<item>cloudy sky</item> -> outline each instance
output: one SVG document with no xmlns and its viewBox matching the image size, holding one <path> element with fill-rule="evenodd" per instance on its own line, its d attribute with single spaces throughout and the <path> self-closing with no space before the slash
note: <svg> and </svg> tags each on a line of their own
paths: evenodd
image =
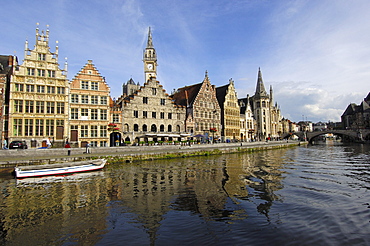
<svg viewBox="0 0 370 246">
<path fill-rule="evenodd" d="M 131 78 L 143 85 L 144 78 L 142 56 L 146 43 L 148 27 L 152 28 L 153 42 L 157 52 L 159 66 L 157 78 L 169 93 L 175 88 L 202 82 L 206 69 L 212 83 L 217 86 L 226 85 L 231 77 L 235 82 L 239 98 L 254 94 L 256 85 L 258 68 L 261 68 L 266 89 L 272 86 L 274 91 L 274 99 L 280 107 L 284 117 L 294 121 L 307 120 L 315 122 L 322 121 L 340 121 L 340 117 L 349 103 L 360 103 L 370 91 L 370 16 L 368 12 L 370 8 L 370 0 L 283 0 L 279 1 L 257 0 L 117 0 L 104 1 L 90 0 L 33 0 L 1 1 L 2 21 L 2 37 L 0 41 L 0 55 L 16 54 L 21 64 L 24 57 L 24 43 L 27 38 L 30 48 L 34 47 L 36 22 L 43 31 L 49 24 L 51 52 L 55 52 L 55 41 L 59 41 L 59 62 L 63 69 L 64 57 L 68 58 L 68 76 L 71 80 L 90 58 L 110 86 L 112 97 L 119 97 L 122 93 L 122 84 Z"/>
</svg>

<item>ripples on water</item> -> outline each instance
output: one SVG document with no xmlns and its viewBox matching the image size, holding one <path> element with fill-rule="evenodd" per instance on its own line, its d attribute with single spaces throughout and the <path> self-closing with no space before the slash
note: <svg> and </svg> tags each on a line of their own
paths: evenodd
<svg viewBox="0 0 370 246">
<path fill-rule="evenodd" d="M 370 245 L 370 149 L 369 145 L 356 145 L 348 146 L 327 144 L 322 145 L 244 154 L 235 154 L 207 157 L 155 161 L 129 164 L 124 163 L 107 166 L 104 171 L 60 177 L 29 179 L 18 181 L 5 177 L 0 182 L 2 193 L 0 197 L 0 245 L 226 245 Z"/>
</svg>

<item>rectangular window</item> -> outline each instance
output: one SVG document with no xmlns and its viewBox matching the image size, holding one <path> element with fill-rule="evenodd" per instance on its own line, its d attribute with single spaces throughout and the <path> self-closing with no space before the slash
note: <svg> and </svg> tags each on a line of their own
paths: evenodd
<svg viewBox="0 0 370 246">
<path fill-rule="evenodd" d="M 152 118 L 156 118 L 156 112 L 152 112 Z"/>
<path fill-rule="evenodd" d="M 72 94 L 71 97 L 71 103 L 78 103 L 79 101 L 79 95 L 75 94 Z"/>
<path fill-rule="evenodd" d="M 65 110 L 65 106 L 64 102 L 57 102 L 57 113 L 60 114 L 64 114 Z"/>
<path fill-rule="evenodd" d="M 39 85 L 37 85 L 37 92 L 40 93 L 45 93 L 45 86 Z"/>
<path fill-rule="evenodd" d="M 160 105 L 165 105 L 165 99 L 160 99 Z"/>
<path fill-rule="evenodd" d="M 51 70 L 48 70 L 48 77 L 54 78 L 55 76 L 55 71 Z"/>
<path fill-rule="evenodd" d="M 82 108 L 81 110 L 81 114 L 82 118 L 83 116 L 88 117 L 88 109 L 86 108 Z"/>
<path fill-rule="evenodd" d="M 41 77 L 45 77 L 45 70 L 41 69 L 38 69 L 38 76 Z"/>
<path fill-rule="evenodd" d="M 55 94 L 55 87 L 53 86 L 47 86 L 47 93 L 51 94 Z"/>
<path fill-rule="evenodd" d="M 63 87 L 57 87 L 57 94 L 65 94 L 65 88 Z"/>
<path fill-rule="evenodd" d="M 87 95 L 81 95 L 81 103 L 88 104 L 89 100 L 88 101 L 89 96 Z"/>
<path fill-rule="evenodd" d="M 98 109 L 91 109 L 91 119 L 94 120 L 98 120 Z"/>
<path fill-rule="evenodd" d="M 33 68 L 27 68 L 27 74 L 30 76 L 34 76 L 35 74 L 35 69 Z"/>
<path fill-rule="evenodd" d="M 22 113 L 23 111 L 23 101 L 21 100 L 14 100 L 14 112 L 17 113 Z"/>
<path fill-rule="evenodd" d="M 15 84 L 15 91 L 19 92 L 22 91 L 23 91 L 24 85 L 22 84 Z"/>
<path fill-rule="evenodd" d="M 101 116 L 100 119 L 101 120 L 107 120 L 107 110 L 103 109 L 101 109 L 100 112 L 101 115 L 99 116 Z"/>
<path fill-rule="evenodd" d="M 96 96 L 92 95 L 91 98 L 91 104 L 98 104 L 98 96 Z"/>
<path fill-rule="evenodd" d="M 47 109 L 46 113 L 50 114 L 54 114 L 55 112 L 55 102 L 47 102 Z"/>
<path fill-rule="evenodd" d="M 107 145 L 107 141 L 100 141 L 100 147 L 109 147 Z"/>
<path fill-rule="evenodd" d="M 46 120 L 46 136 L 53 136 L 54 134 L 54 120 Z"/>
<path fill-rule="evenodd" d="M 143 118 L 147 118 L 147 111 L 143 111 Z"/>
<path fill-rule="evenodd" d="M 165 115 L 164 111 L 163 113 L 162 111 L 160 114 L 160 119 L 164 119 Z"/>
<path fill-rule="evenodd" d="M 86 125 L 81 125 L 81 129 L 80 134 L 81 132 L 81 137 L 88 137 L 88 126 Z"/>
<path fill-rule="evenodd" d="M 117 123 L 120 122 L 119 119 L 119 117 L 120 119 L 119 114 L 113 114 L 113 123 Z"/>
<path fill-rule="evenodd" d="M 38 56 L 38 60 L 45 61 L 46 59 L 46 55 L 44 54 L 40 54 L 39 52 Z"/>
<path fill-rule="evenodd" d="M 33 119 L 25 119 L 25 136 L 33 136 Z"/>
<path fill-rule="evenodd" d="M 135 110 L 134 112 L 133 110 L 134 118 L 138 118 L 138 111 Z"/>
<path fill-rule="evenodd" d="M 25 103 L 25 113 L 34 113 L 34 101 L 30 101 L 26 100 Z"/>
<path fill-rule="evenodd" d="M 100 137 L 107 137 L 107 126 L 100 126 Z"/>
<path fill-rule="evenodd" d="M 22 119 L 14 119 L 13 122 L 13 135 L 16 136 L 22 136 Z"/>
<path fill-rule="evenodd" d="M 156 95 L 157 93 L 157 92 L 156 88 L 152 88 L 152 95 Z"/>
<path fill-rule="evenodd" d="M 143 97 L 143 104 L 148 104 L 148 97 Z"/>
<path fill-rule="evenodd" d="M 45 105 L 43 101 L 36 101 L 36 113 L 41 114 L 45 113 L 44 112 L 44 105 Z"/>
<path fill-rule="evenodd" d="M 98 82 L 91 82 L 91 90 L 98 90 Z"/>
<path fill-rule="evenodd" d="M 106 96 L 102 96 L 101 99 L 101 100 L 100 104 L 103 105 L 107 105 L 107 97 Z"/>
<path fill-rule="evenodd" d="M 98 126 L 94 125 L 90 126 L 90 137 L 98 137 Z"/>
<path fill-rule="evenodd" d="M 168 119 L 172 119 L 172 113 L 168 113 Z"/>
<path fill-rule="evenodd" d="M 97 141 L 91 141 L 90 144 L 91 147 L 97 147 L 98 143 Z"/>
<path fill-rule="evenodd" d="M 89 82 L 87 81 L 81 81 L 81 89 L 83 89 L 88 90 L 89 86 Z"/>
<path fill-rule="evenodd" d="M 27 84 L 26 87 L 26 92 L 34 92 L 34 85 Z"/>
<path fill-rule="evenodd" d="M 43 136 L 44 132 L 43 130 L 44 128 L 44 120 L 42 119 L 36 119 L 35 122 L 35 135 L 38 136 Z"/>
<path fill-rule="evenodd" d="M 71 119 L 78 119 L 78 108 L 71 108 Z"/>
</svg>

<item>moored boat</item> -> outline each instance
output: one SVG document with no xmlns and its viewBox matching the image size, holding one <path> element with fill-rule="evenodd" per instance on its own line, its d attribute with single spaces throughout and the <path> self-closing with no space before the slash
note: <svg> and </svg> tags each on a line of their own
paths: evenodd
<svg viewBox="0 0 370 246">
<path fill-rule="evenodd" d="M 51 164 L 40 165 L 20 166 L 15 167 L 15 176 L 18 178 L 22 178 L 42 176 L 55 175 L 61 175 L 74 173 L 91 171 L 103 169 L 107 161 L 104 159 L 97 159 L 95 160 L 90 160 L 74 162 L 70 162 Z"/>
</svg>

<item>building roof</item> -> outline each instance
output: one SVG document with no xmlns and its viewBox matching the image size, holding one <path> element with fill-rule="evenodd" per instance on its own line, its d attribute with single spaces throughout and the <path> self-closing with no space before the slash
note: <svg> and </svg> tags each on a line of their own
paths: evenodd
<svg viewBox="0 0 370 246">
<path fill-rule="evenodd" d="M 230 84 L 226 84 L 228 85 L 221 86 L 216 88 L 216 95 L 219 105 L 221 108 L 222 110 L 224 107 L 224 105 L 226 94 L 228 90 L 228 88 Z"/>
<path fill-rule="evenodd" d="M 198 94 L 203 82 L 197 84 L 180 88 L 172 95 L 171 96 L 174 101 L 175 104 L 184 106 L 188 107 L 186 106 L 192 105 L 195 99 Z"/>
</svg>

